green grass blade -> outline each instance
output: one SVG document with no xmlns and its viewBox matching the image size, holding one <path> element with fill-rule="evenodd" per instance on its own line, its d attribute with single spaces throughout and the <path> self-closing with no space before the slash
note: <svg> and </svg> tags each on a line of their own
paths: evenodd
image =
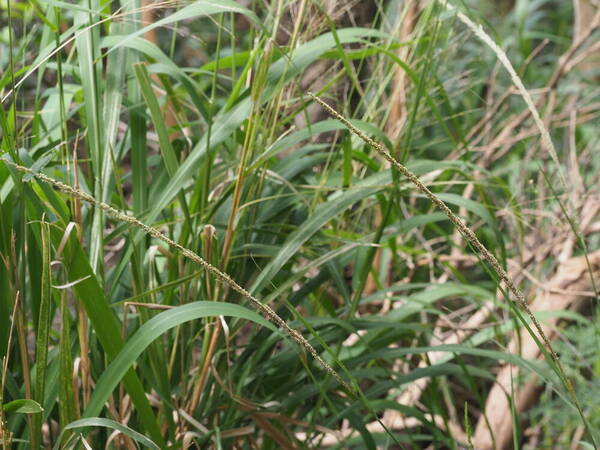
<svg viewBox="0 0 600 450">
<path fill-rule="evenodd" d="M 66 292 L 63 289 L 60 308 L 61 316 L 61 330 L 59 346 L 59 359 L 60 363 L 59 376 L 59 402 L 58 400 L 60 422 L 63 427 L 76 419 L 78 415 L 75 403 L 74 394 L 73 369 L 73 360 L 71 352 L 71 335 L 70 330 L 72 321 L 67 302 Z"/>
<path fill-rule="evenodd" d="M 134 70 L 140 86 L 141 92 L 147 104 L 154 127 L 158 135 L 161 153 L 167 170 L 171 177 L 175 174 L 179 166 L 178 161 L 171 143 L 163 115 L 160 108 L 155 94 L 152 88 L 150 78 L 145 63 L 134 64 Z"/>
<path fill-rule="evenodd" d="M 87 257 L 81 248 L 76 236 L 71 233 L 68 237 L 63 250 L 62 260 L 67 270 L 68 283 L 78 281 L 72 288 L 83 305 L 96 334 L 104 349 L 111 359 L 119 353 L 123 345 L 120 328 L 116 318 L 110 308 L 103 291 L 90 265 Z M 153 412 L 145 395 L 144 389 L 138 377 L 134 372 L 130 371 L 124 378 L 125 385 L 135 405 L 148 432 L 157 443 L 161 444 L 163 440 Z M 64 231 L 56 226 L 51 231 L 53 244 L 58 247 L 62 241 Z"/>
<path fill-rule="evenodd" d="M 89 418 L 81 419 L 71 423 L 65 427 L 57 439 L 54 449 L 57 450 L 61 449 L 60 445 L 63 439 L 65 430 L 66 431 L 89 427 L 103 427 L 118 431 L 123 434 L 145 446 L 154 449 L 160 449 L 160 447 L 151 440 L 145 436 L 120 423 L 107 419 L 95 417 L 93 418 Z"/>
<path fill-rule="evenodd" d="M 270 282 L 272 278 L 296 253 L 300 247 L 326 223 L 350 206 L 380 191 L 383 185 L 390 180 L 390 172 L 386 171 L 372 176 L 355 185 L 353 190 L 345 192 L 338 192 L 331 196 L 328 201 L 318 206 L 312 215 L 295 231 L 291 233 L 279 252 L 260 273 L 249 290 L 252 293 L 258 293 Z"/>
<path fill-rule="evenodd" d="M 106 70 L 106 81 L 104 84 L 104 88 L 102 105 L 103 109 L 102 113 L 103 123 L 102 121 L 103 135 L 101 184 L 102 188 L 102 198 L 105 202 L 109 201 L 113 189 L 110 180 L 112 172 L 112 164 L 111 157 L 115 152 L 118 128 L 120 118 L 123 93 L 123 86 L 127 69 L 127 50 L 122 48 L 108 56 Z M 119 33 L 124 25 L 120 23 L 111 23 L 111 32 Z"/>
<path fill-rule="evenodd" d="M 239 305 L 221 302 L 215 302 L 199 301 L 174 308 L 159 314 L 141 326 L 138 330 L 127 342 L 121 351 L 106 370 L 98 382 L 90 403 L 84 413 L 86 417 L 97 415 L 116 386 L 146 348 L 156 339 L 168 330 L 184 323 L 204 317 L 227 316 L 241 318 L 252 321 L 273 331 L 283 336 L 273 325 L 256 313 Z"/>
<path fill-rule="evenodd" d="M 77 36 L 76 41 L 80 80 L 83 90 L 83 96 L 85 100 L 83 120 L 87 126 L 87 134 L 88 152 L 90 157 L 93 177 L 93 194 L 100 198 L 103 190 L 102 183 L 103 166 L 107 159 L 103 154 L 104 130 L 102 122 L 102 97 L 103 87 L 100 66 L 97 62 L 99 54 L 99 31 L 96 27 L 88 28 L 93 22 L 92 13 L 76 13 L 76 22 L 84 31 Z M 93 214 L 93 222 L 91 230 L 90 260 L 95 273 L 102 269 L 102 264 L 104 217 L 102 212 L 95 210 Z M 97 8 L 97 0 L 90 1 L 91 8 L 94 12 Z"/>
<path fill-rule="evenodd" d="M 43 412 L 43 409 L 40 404 L 30 399 L 19 399 L 3 404 L 3 411 L 7 413 L 35 414 Z"/>
<path fill-rule="evenodd" d="M 39 317 L 37 322 L 36 345 L 36 379 L 34 393 L 34 400 L 40 404 L 44 404 L 45 396 L 46 381 L 47 377 L 46 373 L 48 357 L 49 339 L 49 334 L 51 325 L 52 295 L 51 286 L 52 282 L 50 269 L 51 255 L 51 245 L 49 227 L 48 223 L 42 222 L 41 227 L 42 264 L 41 289 L 41 297 L 39 309 Z M 34 417 L 34 435 L 31 436 L 33 448 L 37 448 L 40 444 L 41 440 L 41 414 Z"/>
<path fill-rule="evenodd" d="M 125 37 L 121 42 L 116 44 L 111 50 L 112 51 L 126 44 L 129 40 L 142 35 L 157 28 L 162 27 L 184 20 L 195 19 L 216 14 L 229 12 L 242 14 L 255 23 L 259 25 L 260 21 L 253 12 L 248 9 L 241 6 L 236 2 L 232 0 L 198 0 L 194 2 L 160 20 L 154 22 Z"/>
</svg>

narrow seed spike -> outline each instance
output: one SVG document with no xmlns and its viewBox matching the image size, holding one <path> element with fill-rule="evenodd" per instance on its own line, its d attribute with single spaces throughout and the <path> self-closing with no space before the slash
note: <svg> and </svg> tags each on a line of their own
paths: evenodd
<svg viewBox="0 0 600 450">
<path fill-rule="evenodd" d="M 323 359 L 301 333 L 291 327 L 269 306 L 263 303 L 234 281 L 229 275 L 213 266 L 193 251 L 172 240 L 155 228 L 145 224 L 135 217 L 124 213 L 80 190 L 40 173 L 33 171 L 29 168 L 22 166 L 4 158 L 3 161 L 18 170 L 32 175 L 36 178 L 53 186 L 65 193 L 85 201 L 101 209 L 114 218 L 142 229 L 145 233 L 165 242 L 170 246 L 178 250 L 187 258 L 199 264 L 219 280 L 250 301 L 257 310 L 282 329 L 299 345 L 312 355 L 315 360 L 349 392 L 356 391 L 347 382 L 343 380 L 337 371 Z"/>
<path fill-rule="evenodd" d="M 430 199 L 449 219 L 455 225 L 459 231 L 480 253 L 515 297 L 519 306 L 527 314 L 557 367 L 561 378 L 576 403 L 577 401 L 574 389 L 570 380 L 566 375 L 557 355 L 551 345 L 539 322 L 527 304 L 524 296 L 511 279 L 495 257 L 479 240 L 471 229 L 456 215 L 452 212 L 444 202 L 425 186 L 418 177 L 396 159 L 379 143 L 375 141 L 353 125 L 348 120 L 326 103 L 311 92 L 307 92 L 309 96 L 326 110 L 330 115 L 344 124 L 348 129 L 376 151 Z"/>
</svg>

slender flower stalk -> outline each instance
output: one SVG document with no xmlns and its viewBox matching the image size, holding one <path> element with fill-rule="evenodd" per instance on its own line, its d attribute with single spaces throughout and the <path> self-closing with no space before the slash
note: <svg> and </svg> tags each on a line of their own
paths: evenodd
<svg viewBox="0 0 600 450">
<path fill-rule="evenodd" d="M 473 22 L 470 18 L 463 13 L 459 11 L 452 5 L 445 0 L 440 1 L 449 11 L 454 11 L 459 19 L 483 42 L 493 51 L 502 65 L 509 74 L 513 83 L 526 104 L 531 114 L 535 124 L 540 134 L 542 144 L 546 149 L 555 163 L 560 180 L 564 187 L 568 187 L 566 179 L 561 168 L 557 153 L 549 132 L 547 128 L 544 124 L 540 114 L 529 92 L 515 70 L 506 53 L 484 30 L 482 26 Z"/>
<path fill-rule="evenodd" d="M 508 289 L 515 297 L 519 306 L 529 317 L 557 368 L 559 377 L 566 387 L 581 415 L 583 415 L 572 384 L 570 380 L 566 375 L 558 356 L 552 347 L 550 341 L 544 332 L 539 322 L 529 307 L 523 294 L 508 275 L 495 257 L 480 241 L 472 230 L 464 223 L 462 219 L 452 212 L 448 206 L 428 188 L 423 183 L 415 174 L 397 160 L 379 143 L 375 141 L 353 125 L 348 120 L 313 93 L 308 92 L 309 96 L 326 110 L 333 117 L 341 122 L 352 132 L 377 152 L 413 184 L 435 205 L 445 214 L 461 233 L 491 267 Z"/>
<path fill-rule="evenodd" d="M 191 250 L 174 241 L 155 228 L 145 224 L 135 217 L 118 210 L 107 204 L 97 200 L 92 196 L 82 191 L 39 172 L 35 172 L 29 168 L 13 162 L 5 158 L 3 161 L 20 171 L 30 174 L 36 178 L 53 186 L 67 194 L 89 203 L 105 212 L 110 216 L 118 220 L 129 224 L 141 229 L 147 234 L 164 242 L 177 250 L 186 257 L 200 265 L 217 279 L 250 301 L 253 306 L 271 321 L 282 329 L 299 345 L 312 355 L 315 360 L 346 389 L 350 392 L 354 392 L 353 388 L 345 381 L 341 377 L 337 371 L 322 358 L 304 336 L 290 326 L 269 306 L 263 303 L 233 280 L 228 274 L 218 269 Z"/>
</svg>

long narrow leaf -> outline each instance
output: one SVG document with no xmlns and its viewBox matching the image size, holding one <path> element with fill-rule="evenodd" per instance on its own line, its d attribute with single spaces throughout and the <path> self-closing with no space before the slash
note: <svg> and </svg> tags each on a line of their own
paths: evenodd
<svg viewBox="0 0 600 450">
<path fill-rule="evenodd" d="M 200 301 L 178 307 L 161 313 L 144 324 L 127 342 L 122 350 L 103 374 L 96 386 L 91 400 L 84 414 L 85 418 L 97 415 L 112 392 L 121 379 L 134 364 L 143 351 L 156 339 L 168 330 L 184 323 L 204 317 L 221 316 L 228 316 L 246 319 L 265 327 L 283 336 L 272 324 L 256 313 L 239 305 L 221 302 L 214 302 Z"/>
</svg>

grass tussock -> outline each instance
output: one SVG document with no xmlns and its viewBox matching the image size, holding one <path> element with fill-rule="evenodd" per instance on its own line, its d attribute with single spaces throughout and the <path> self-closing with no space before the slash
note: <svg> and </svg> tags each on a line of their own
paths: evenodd
<svg viewBox="0 0 600 450">
<path fill-rule="evenodd" d="M 596 405 L 599 365 L 596 279 L 600 276 L 598 118 L 598 67 L 593 57 L 600 25 L 600 12 L 581 18 L 584 0 L 527 2 L 369 1 L 287 1 L 91 2 L 0 3 L 0 352 L 0 448 L 547 448 L 596 448 L 600 423 Z"/>
</svg>

